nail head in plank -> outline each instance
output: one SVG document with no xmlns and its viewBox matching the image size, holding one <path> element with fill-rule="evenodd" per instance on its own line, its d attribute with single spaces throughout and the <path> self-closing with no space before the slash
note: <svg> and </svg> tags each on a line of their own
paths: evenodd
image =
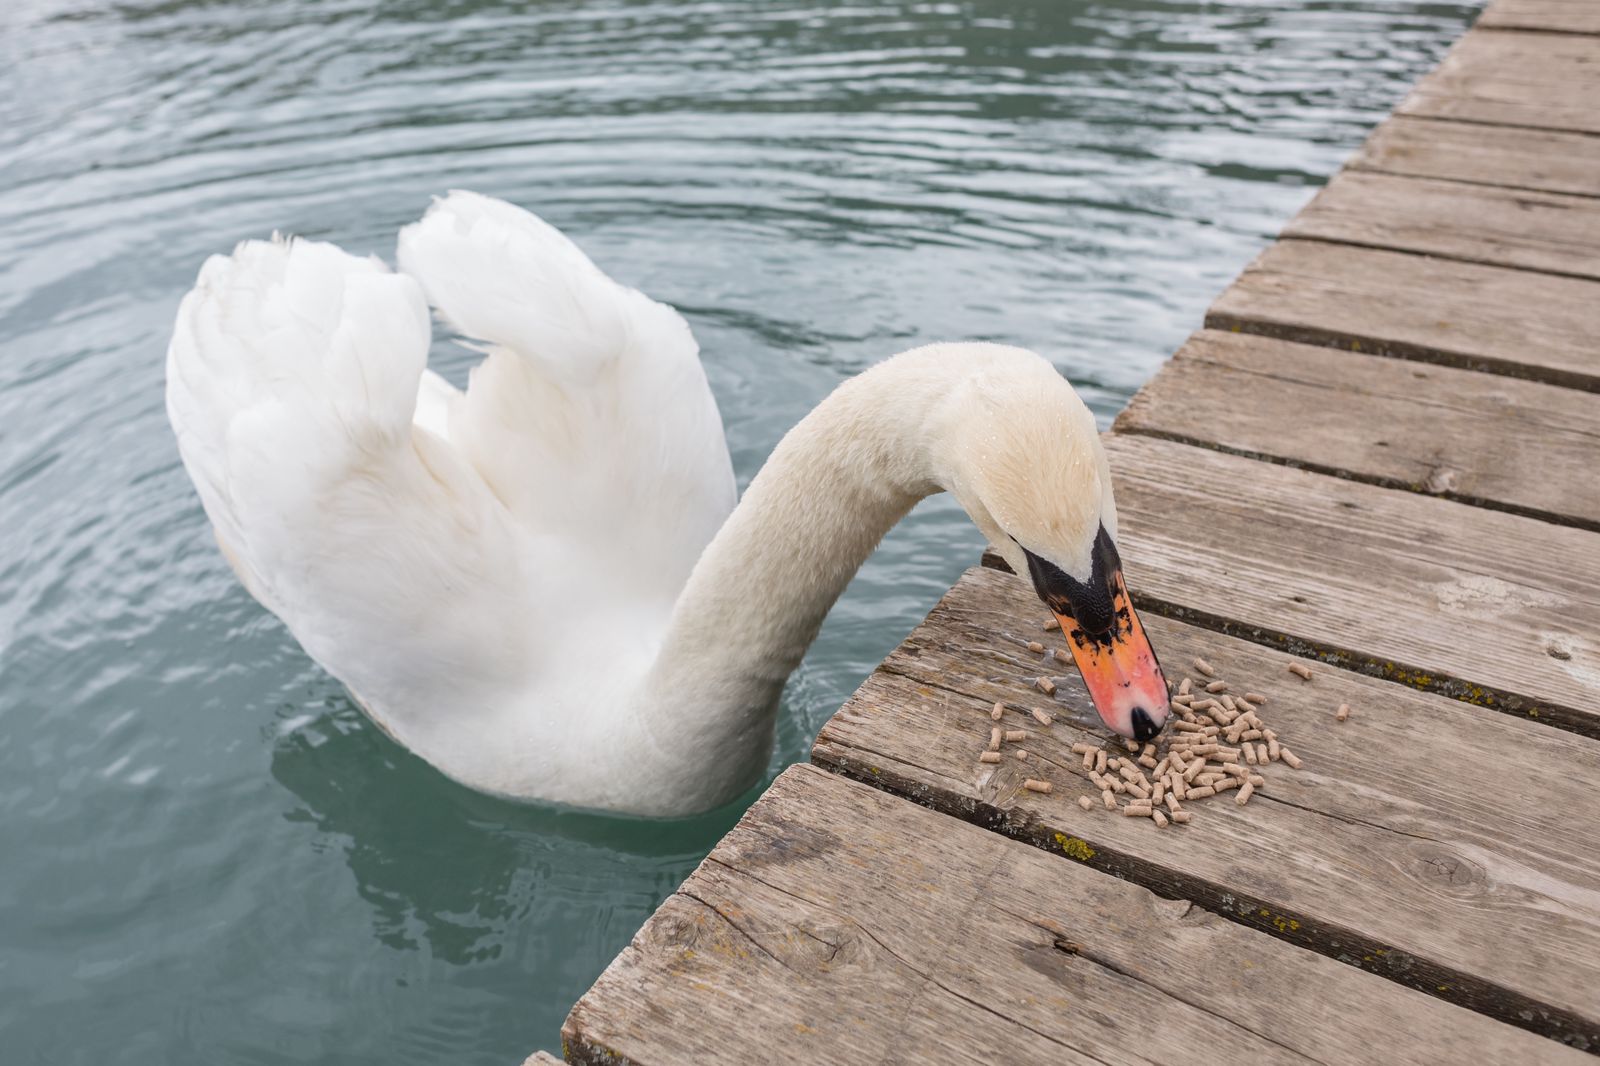
<svg viewBox="0 0 1600 1066">
<path fill-rule="evenodd" d="M 1483 11 L 1475 24 L 1478 29 L 1523 30 L 1580 34 L 1600 34 L 1600 5 L 1591 0 L 1493 0 Z"/>
<path fill-rule="evenodd" d="M 1509 190 L 1444 181 L 1377 174 L 1355 170 L 1340 173 L 1282 230 L 1282 237 L 1341 242 L 1485 264 L 1600 279 L 1600 198 Z"/>
<path fill-rule="evenodd" d="M 1123 552 L 1130 586 L 1165 612 L 1281 644 L 1301 643 L 1384 676 L 1593 736 L 1600 735 L 1600 537 L 1590 532 L 1431 497 L 1391 490 L 1146 436 L 1114 434 L 1104 439 L 1113 473 Z"/>
<path fill-rule="evenodd" d="M 1305 761 L 1300 772 L 1275 763 L 1260 770 L 1267 783 L 1242 812 L 1228 802 L 1195 802 L 1194 819 L 1182 832 L 1166 831 L 1101 810 L 1085 817 L 1074 801 L 1095 791 L 1071 745 L 1106 741 L 1081 683 L 1063 684 L 1055 727 L 1028 744 L 1058 784 L 1048 798 L 1018 792 L 1015 770 L 976 766 L 988 705 L 1017 691 L 1006 675 L 1007 632 L 1041 612 L 1027 582 L 993 570 L 971 570 L 819 733 L 812 761 L 1153 888 L 1160 894 L 1195 899 L 1267 931 L 1557 1038 L 1600 1041 L 1600 828 L 1573 811 L 1593 811 L 1592 783 L 1600 773 L 1600 744 L 1329 667 L 1306 685 L 1284 672 L 1292 656 L 1145 612 L 1146 631 L 1174 681 L 1185 672 L 1177 666 L 1202 655 L 1239 688 L 1260 688 L 1269 698 L 1259 713 Z M 1582 974 L 1550 967 L 1550 958 L 1581 958 Z M 1342 702 L 1358 711 L 1336 726 L 1330 714 Z M 1473 767 L 1504 758 L 1488 782 Z"/>
<path fill-rule="evenodd" d="M 1395 115 L 1380 125 L 1347 166 L 1351 168 L 1420 177 L 1600 198 L 1600 136 L 1411 118 Z"/>
<path fill-rule="evenodd" d="M 1426 1062 L 1483 1056 L 1581 1063 L 1577 1053 L 1270 938 L 1204 912 L 809 766 L 786 770 L 580 1001 L 562 1029 L 569 1055 L 578 1063 L 631 1062 L 646 1066 L 816 1061 L 927 1064 L 995 1060 L 1038 1064 L 1188 1060 L 1198 1046 L 1220 1061 L 1292 1063 L 1370 1061 L 1379 1047 L 1386 1062 Z"/>
<path fill-rule="evenodd" d="M 1397 109 L 1398 113 L 1433 118 L 1600 134 L 1600 49 L 1589 37 L 1483 29 L 1473 30 L 1460 39 L 1436 69 L 1422 79 Z"/>
<path fill-rule="evenodd" d="M 1600 530 L 1600 479 L 1594 472 L 1600 449 L 1600 404 L 1592 394 L 1525 380 L 1309 346 L 1257 335 L 1204 330 L 1193 336 L 1117 418 L 1117 430 L 1165 436 L 1386 485 Z"/>
<path fill-rule="evenodd" d="M 1502 373 L 1590 391 L 1600 390 L 1600 352 L 1593 339 L 1600 334 L 1600 282 L 1312 241 L 1280 240 L 1267 248 L 1211 306 L 1205 321 L 1207 328 L 1256 333 L 1295 341 Z"/>
</svg>

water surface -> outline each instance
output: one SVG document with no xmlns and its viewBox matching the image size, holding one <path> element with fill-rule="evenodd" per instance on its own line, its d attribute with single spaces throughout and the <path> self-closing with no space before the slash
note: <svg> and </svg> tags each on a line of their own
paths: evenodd
<svg viewBox="0 0 1600 1066">
<path fill-rule="evenodd" d="M 1106 422 L 1201 318 L 1202 309 L 1462 30 L 1469 5 L 1375 0 L 1076 0 L 811 6 L 749 1 L 586 0 L 532 5 L 461 0 L 5 0 L 0 12 L 0 1052 L 5 1063 L 513 1063 L 537 1046 L 554 1047 L 564 1012 L 739 812 L 664 826 L 514 807 L 457 788 L 386 740 L 237 585 L 215 549 L 164 422 L 160 365 L 175 306 L 205 255 L 279 228 L 392 258 L 394 233 L 442 189 L 465 186 L 526 204 L 567 230 L 613 275 L 683 309 L 699 337 L 743 484 L 784 431 L 840 380 L 897 350 L 934 339 L 981 338 L 1030 346 L 1052 358 Z M 816 729 L 979 551 L 979 539 L 949 501 L 933 500 L 898 528 L 852 586 L 786 693 L 772 771 L 803 757 Z M 459 380 L 469 354 L 440 341 L 434 364 Z"/>
</svg>

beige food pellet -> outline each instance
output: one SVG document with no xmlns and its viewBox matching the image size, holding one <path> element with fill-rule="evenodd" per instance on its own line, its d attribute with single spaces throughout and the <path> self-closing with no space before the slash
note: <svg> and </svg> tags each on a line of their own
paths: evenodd
<svg viewBox="0 0 1600 1066">
<path fill-rule="evenodd" d="M 1082 755 L 1085 754 L 1092 754 L 1095 749 L 1093 745 L 1085 742 L 1078 742 L 1071 745 L 1070 751 L 1074 754 Z"/>
<path fill-rule="evenodd" d="M 1191 816 L 1190 812 L 1184 811 L 1177 811 L 1172 813 L 1170 820 L 1176 823 L 1187 823 L 1191 820 Z"/>
<path fill-rule="evenodd" d="M 1153 805 L 1146 801 L 1131 802 L 1123 808 L 1124 815 L 1130 817 L 1147 817 L 1152 813 Z"/>
<path fill-rule="evenodd" d="M 1298 663 L 1290 663 L 1287 668 L 1289 672 L 1293 673 L 1305 680 L 1310 680 L 1313 675 L 1312 670 L 1304 664 Z"/>
<path fill-rule="evenodd" d="M 1197 799 L 1209 797 L 1215 795 L 1215 789 L 1208 785 L 1190 789 L 1187 792 L 1186 799 Z"/>
<path fill-rule="evenodd" d="M 1192 679 L 1185 677 L 1180 683 L 1177 694 L 1181 696 L 1186 696 L 1190 694 L 1192 690 Z"/>
<path fill-rule="evenodd" d="M 1265 778 L 1258 774 L 1251 774 L 1247 779 L 1250 784 L 1257 788 L 1263 787 L 1265 783 Z"/>
<path fill-rule="evenodd" d="M 1192 664 L 1195 669 L 1206 677 L 1213 677 L 1215 674 L 1215 670 L 1209 663 L 1202 659 L 1196 657 Z"/>
<path fill-rule="evenodd" d="M 1071 656 L 1066 650 L 1057 648 L 1053 653 L 1053 657 L 1057 661 L 1064 664 L 1068 664 L 1072 662 Z"/>
<path fill-rule="evenodd" d="M 1104 806 L 1108 809 L 1116 809 L 1117 804 L 1115 794 L 1112 790 L 1107 789 L 1102 791 L 1101 796 Z"/>
<path fill-rule="evenodd" d="M 1086 796 L 1081 796 L 1077 801 L 1080 808 L 1087 812 L 1093 809 L 1093 802 L 1091 798 Z"/>
<path fill-rule="evenodd" d="M 1214 694 L 1225 692 L 1228 686 L 1226 681 L 1219 679 L 1210 682 L 1205 686 L 1206 692 Z"/>
<path fill-rule="evenodd" d="M 991 711 L 991 717 L 993 721 L 1000 721 L 1004 713 L 1004 704 L 1001 702 L 996 702 Z"/>
<path fill-rule="evenodd" d="M 1245 762 L 1251 765 L 1256 765 L 1258 762 L 1257 754 L 1253 745 L 1247 745 L 1243 748 L 1245 758 Z"/>
<path fill-rule="evenodd" d="M 1212 787 L 1214 791 L 1218 793 L 1239 787 L 1240 783 L 1237 778 L 1228 777 L 1216 782 Z"/>
<path fill-rule="evenodd" d="M 1004 741 L 1013 743 L 1024 741 L 1027 735 L 1025 730 L 1008 730 L 1004 732 Z"/>
<path fill-rule="evenodd" d="M 1056 690 L 1056 686 L 1050 678 L 1045 676 L 1040 676 L 1035 679 L 1035 686 L 1047 696 L 1053 696 Z"/>
<path fill-rule="evenodd" d="M 1027 646 L 1028 650 L 1036 654 L 1044 653 L 1045 647 L 1041 642 L 1035 641 L 1030 641 Z"/>
<path fill-rule="evenodd" d="M 1049 793 L 1053 791 L 1053 787 L 1050 782 L 1033 779 L 1026 779 L 1023 786 L 1026 790 L 1038 793 Z"/>
<path fill-rule="evenodd" d="M 1244 699 L 1253 704 L 1259 705 L 1263 704 L 1267 701 L 1267 697 L 1258 693 L 1250 692 L 1244 693 Z"/>
<path fill-rule="evenodd" d="M 1040 725 L 1048 727 L 1052 725 L 1053 721 L 1053 717 L 1045 711 L 1034 707 L 1030 712 L 1032 716 Z"/>
<path fill-rule="evenodd" d="M 1280 756 L 1283 762 L 1289 765 L 1296 770 L 1300 769 L 1302 764 L 1300 759 L 1296 756 L 1288 748 L 1280 748 Z"/>
<path fill-rule="evenodd" d="M 1247 781 L 1239 790 L 1235 800 L 1236 804 L 1243 806 L 1247 804 L 1250 797 L 1253 795 L 1255 786 Z"/>
<path fill-rule="evenodd" d="M 1253 714 L 1256 709 L 1255 705 L 1249 701 L 1247 697 L 1240 697 L 1236 696 L 1234 699 L 1235 706 L 1247 714 Z"/>
<path fill-rule="evenodd" d="M 1256 746 L 1258 763 L 1263 763 L 1271 761 L 1271 754 L 1268 746 L 1258 742 Z"/>
<path fill-rule="evenodd" d="M 1082 757 L 1082 769 L 1093 773 L 1093 757 L 1092 753 L 1084 753 Z"/>
<path fill-rule="evenodd" d="M 1107 767 L 1107 754 L 1102 748 L 1096 752 L 1095 765 L 1096 771 L 1103 773 Z"/>
<path fill-rule="evenodd" d="M 1060 624 L 1058 619 L 1051 617 L 1044 622 L 1042 626 L 1043 631 L 1048 632 L 1060 630 Z"/>
<path fill-rule="evenodd" d="M 1017 749 L 1014 756 L 1020 761 L 1026 761 L 1029 757 L 1029 753 L 1024 749 Z"/>
<path fill-rule="evenodd" d="M 1160 809 L 1154 809 L 1151 814 L 1151 818 L 1159 828 L 1165 828 L 1168 824 L 1168 820 L 1165 814 Z"/>
<path fill-rule="evenodd" d="M 1346 720 L 1350 714 L 1350 709 L 1348 705 L 1341 703 L 1335 713 L 1335 717 L 1337 721 L 1342 722 Z"/>
<path fill-rule="evenodd" d="M 998 751 L 1003 738 L 1003 729 L 999 726 L 994 726 L 991 730 L 989 745 L 989 750 L 994 751 Z"/>
<path fill-rule="evenodd" d="M 995 751 L 984 751 L 978 756 L 981 763 L 993 764 L 1001 762 L 1001 756 L 999 752 Z"/>
</svg>

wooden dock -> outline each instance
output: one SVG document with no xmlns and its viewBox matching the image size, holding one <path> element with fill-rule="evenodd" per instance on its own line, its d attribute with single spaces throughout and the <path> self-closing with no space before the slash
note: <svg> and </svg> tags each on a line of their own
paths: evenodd
<svg viewBox="0 0 1600 1066">
<path fill-rule="evenodd" d="M 1128 579 L 1170 680 L 1203 655 L 1222 676 L 1269 695 L 1262 713 L 1305 762 L 1298 772 L 1276 763 L 1248 807 L 1223 798 L 1192 806 L 1193 822 L 1165 827 L 1076 802 L 1096 794 L 1070 745 L 1105 741 L 1075 675 L 1049 700 L 1025 687 L 1044 612 L 1028 584 L 994 566 L 971 569 L 818 735 L 811 764 L 786 771 L 575 1006 L 563 1031 L 568 1061 L 651 1066 L 802 1062 L 1361 1062 L 1584 1063 L 1600 1042 L 1600 0 L 1498 0 L 1351 161 L 1215 303 L 1198 331 L 1133 401 L 1108 436 Z M 1032 758 L 980 766 L 996 700 L 1055 713 L 1049 728 L 1014 714 Z M 1050 779 L 1052 794 L 1022 791 L 1028 776 Z M 1286 671 L 1295 662 L 1314 666 L 1309 683 Z"/>
</svg>

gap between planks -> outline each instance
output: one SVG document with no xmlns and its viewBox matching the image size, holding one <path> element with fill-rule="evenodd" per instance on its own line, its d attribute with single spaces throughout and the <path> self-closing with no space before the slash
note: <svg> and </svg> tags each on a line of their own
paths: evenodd
<svg viewBox="0 0 1600 1066">
<path fill-rule="evenodd" d="M 970 572 L 819 733 L 812 761 L 941 811 L 1147 886 L 1163 895 L 1193 899 L 1237 921 L 1536 1032 L 1600 1047 L 1600 843 L 1592 826 L 1594 802 L 1581 777 L 1600 770 L 1600 745 L 1356 676 L 1323 671 L 1308 685 L 1287 677 L 1285 656 L 1161 618 L 1147 618 L 1147 632 L 1169 664 L 1202 653 L 1235 682 L 1268 691 L 1262 713 L 1307 763 L 1303 772 L 1272 765 L 1266 787 L 1246 809 L 1218 801 L 1193 805 L 1195 822 L 1164 830 L 1099 809 L 1086 814 L 1075 806 L 1076 795 L 1094 792 L 1069 749 L 1076 740 L 1101 741 L 1104 733 L 1073 721 L 1094 716 L 1082 685 L 1068 679 L 1053 702 L 1009 679 L 1007 626 L 1042 614 L 1025 582 L 979 570 Z M 998 698 L 1019 709 L 1043 703 L 1059 716 L 1050 730 L 1029 729 L 1035 769 L 973 762 L 988 738 L 990 704 Z M 1469 767 L 1488 750 L 1505 756 L 1501 779 L 1489 787 L 1521 800 L 1507 807 L 1479 787 Z M 1019 790 L 1020 776 L 1047 766 L 1059 792 L 1039 797 Z M 1563 953 L 1596 973 L 1551 971 L 1546 960 Z M 1341 701 L 1358 708 L 1350 722 L 1334 724 L 1331 711 Z M 1549 776 L 1562 763 L 1573 773 Z"/>
</svg>

